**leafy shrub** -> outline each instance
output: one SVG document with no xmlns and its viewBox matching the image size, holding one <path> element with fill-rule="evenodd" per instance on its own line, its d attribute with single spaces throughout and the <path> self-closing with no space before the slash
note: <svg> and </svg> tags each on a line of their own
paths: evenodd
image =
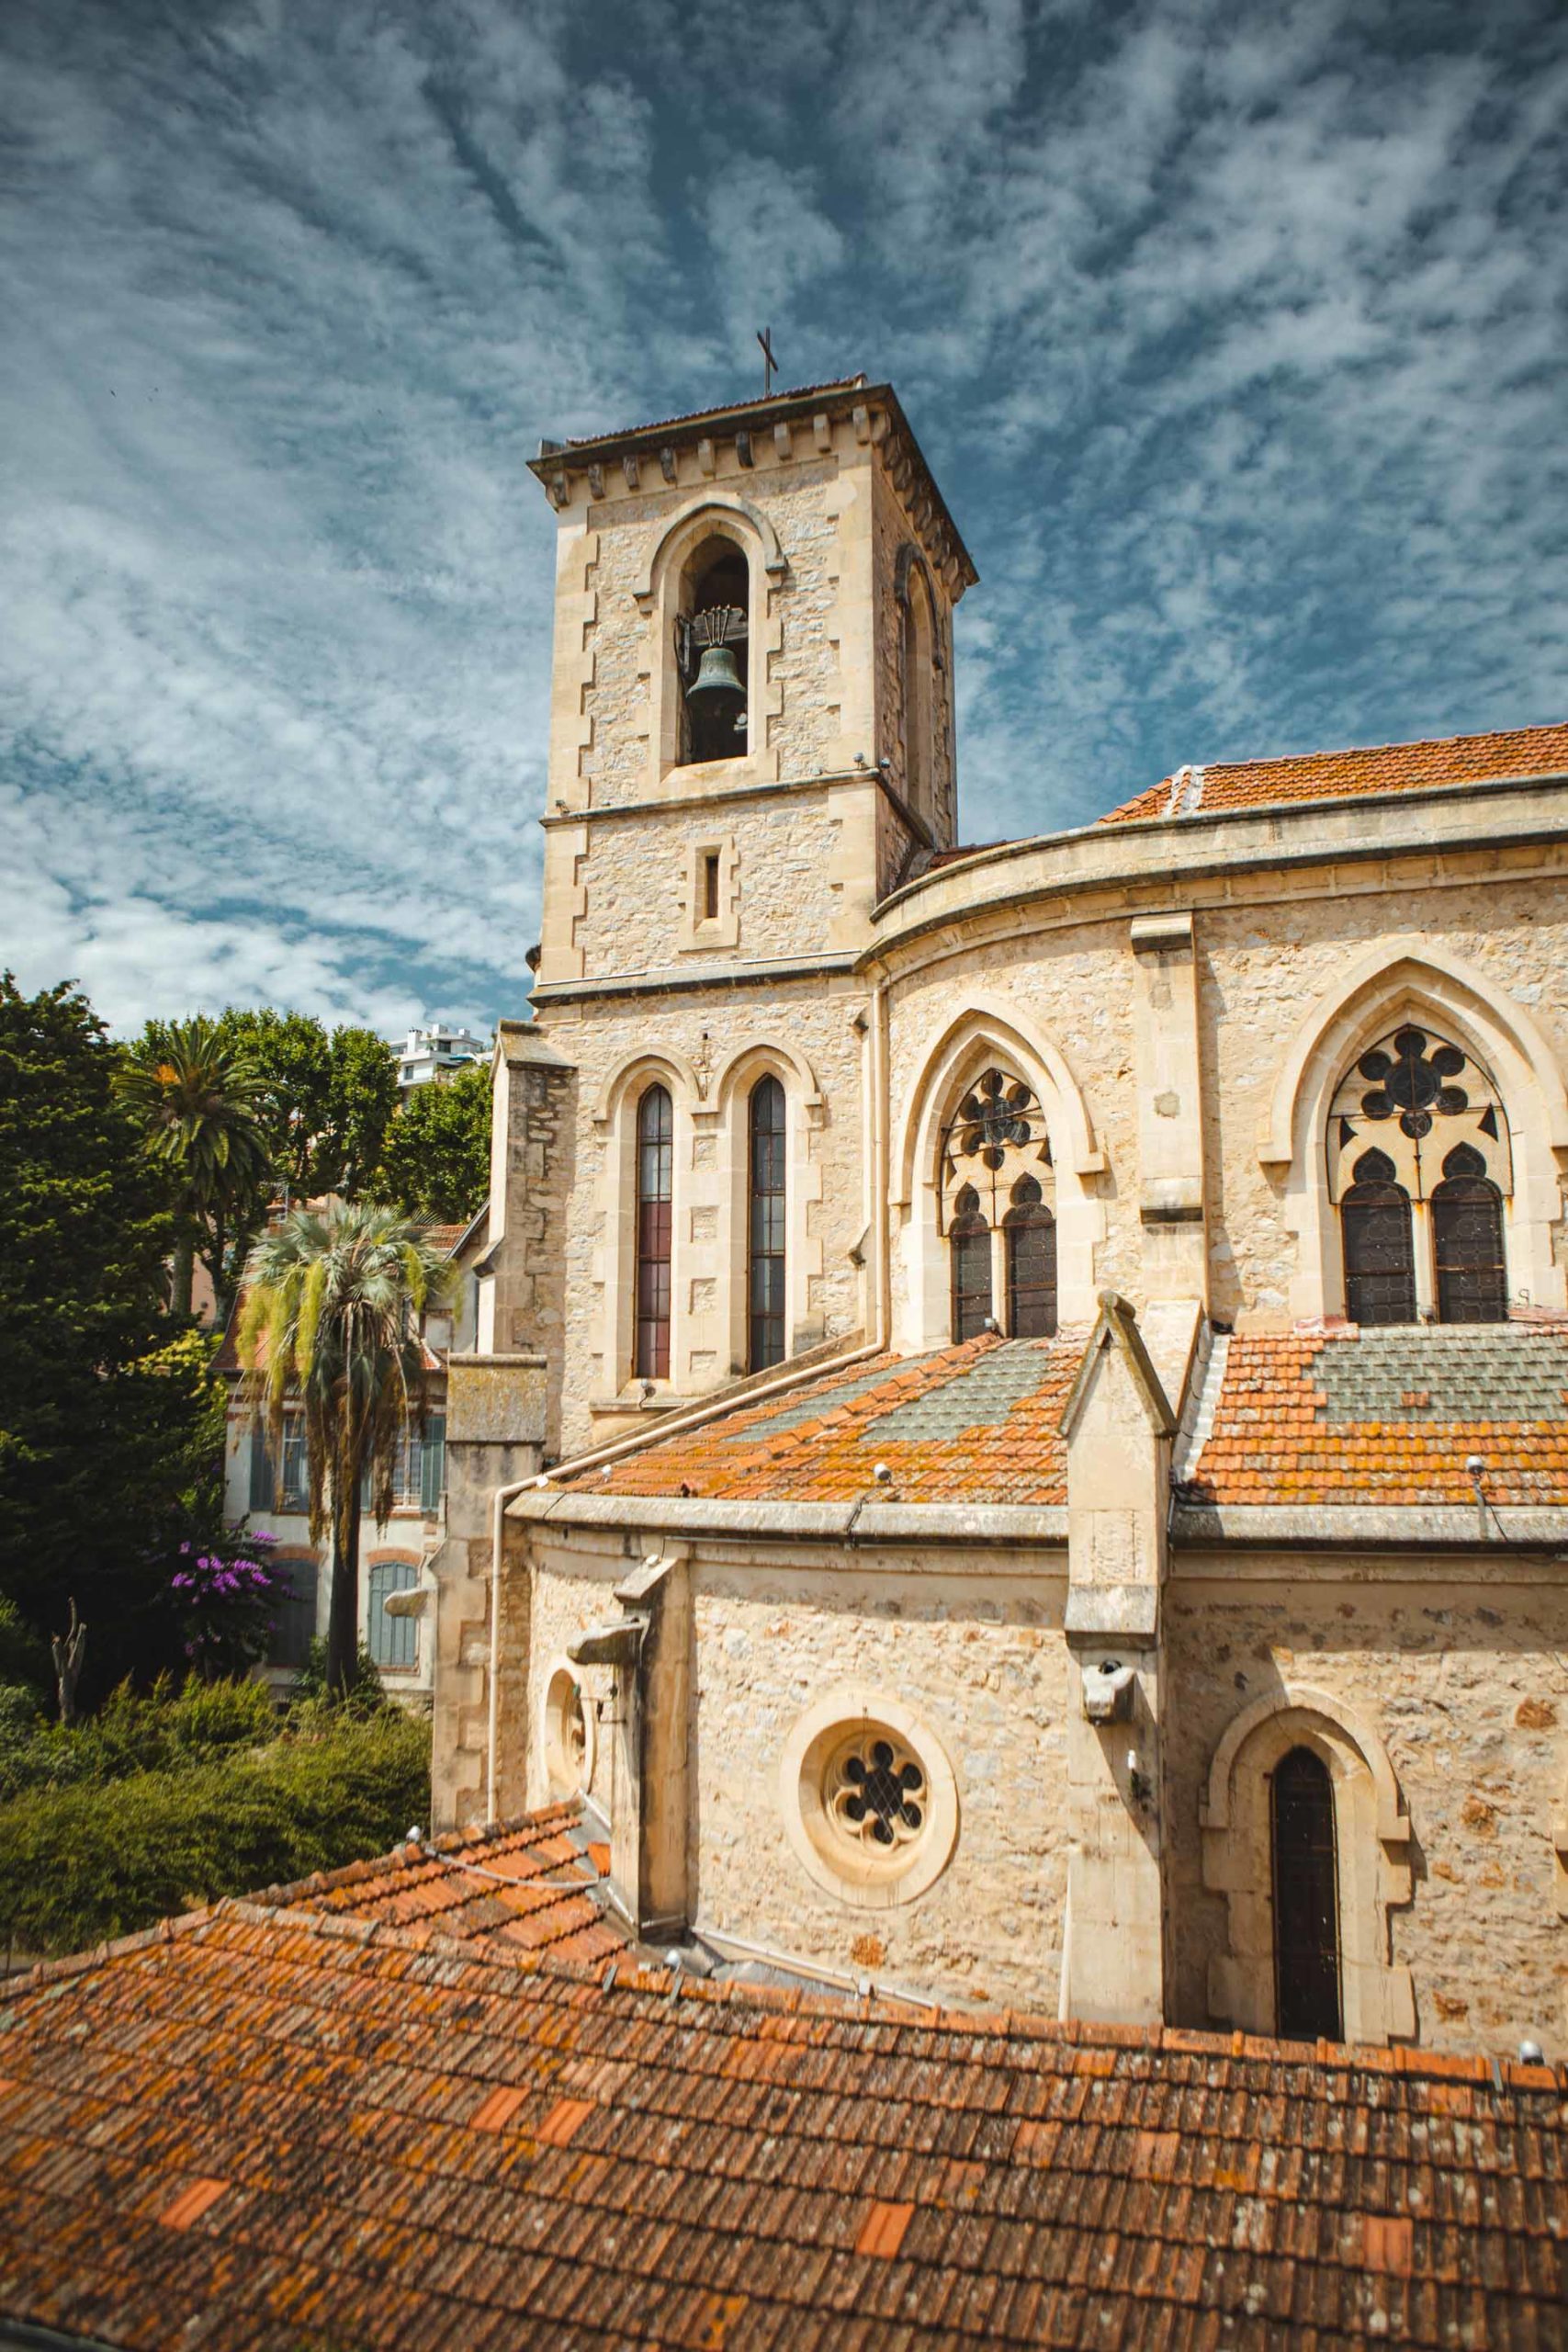
<svg viewBox="0 0 1568 2352">
<path fill-rule="evenodd" d="M 209 1760 L 235 1747 L 253 1747 L 274 1739 L 277 1727 L 270 1695 L 264 1684 L 242 1680 L 205 1684 L 192 1680 L 176 1693 L 167 1677 L 161 1677 L 144 1696 L 124 1684 L 111 1693 L 96 1715 L 70 1728 L 42 1721 L 35 1711 L 29 1723 L 0 1715 L 0 1802 L 31 1789 L 51 1786 L 102 1786 L 137 1773 L 171 1769 L 182 1761 Z"/>
<path fill-rule="evenodd" d="M 60 1954 L 136 1930 L 186 1907 L 285 1882 L 386 1850 L 428 1813 L 430 1746 L 429 1724 L 393 1707 L 366 1720 L 341 1712 L 322 1732 L 287 1731 L 261 1750 L 206 1749 L 209 1758 L 99 1782 L 29 1789 L 0 1807 L 0 1937 L 27 1951 Z"/>
</svg>

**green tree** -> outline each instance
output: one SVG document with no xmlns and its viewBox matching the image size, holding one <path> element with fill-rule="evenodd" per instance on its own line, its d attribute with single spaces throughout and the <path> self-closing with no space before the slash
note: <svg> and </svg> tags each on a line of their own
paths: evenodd
<svg viewBox="0 0 1568 2352">
<path fill-rule="evenodd" d="M 172 1347 L 164 1295 L 173 1233 L 166 1179 L 144 1150 L 140 1125 L 114 1086 L 119 1057 L 85 997 L 68 984 L 26 998 L 8 973 L 0 978 L 0 1589 L 37 1634 L 62 1633 L 73 1594 L 88 1626 L 87 1678 L 116 1679 L 170 1637 L 160 1599 L 182 1531 L 184 1502 L 213 1439 L 206 1348 L 189 1335 Z"/>
<path fill-rule="evenodd" d="M 292 1205 L 328 1189 L 321 1182 L 322 1156 L 333 1148 L 333 1055 L 331 1040 L 321 1021 L 300 1012 L 229 1008 L 219 1022 L 223 1035 L 256 1073 L 260 1098 L 258 1111 L 276 1182 L 287 1189 Z"/>
<path fill-rule="evenodd" d="M 488 1069 L 471 1064 L 450 1077 L 412 1089 L 389 1132 L 373 1187 L 378 1196 L 399 1204 L 409 1215 L 443 1221 L 466 1222 L 485 1200 L 490 1178 L 491 1083 Z"/>
<path fill-rule="evenodd" d="M 329 1136 L 317 1173 L 318 1189 L 356 1198 L 365 1193 L 381 1159 L 388 1129 L 396 1114 L 399 1092 L 397 1065 L 391 1049 L 374 1031 L 344 1025 L 332 1035 L 329 1092 Z"/>
<path fill-rule="evenodd" d="M 280 1460 L 286 1400 L 297 1395 L 303 1406 L 308 1463 L 308 1508 L 312 1543 L 330 1530 L 333 1552 L 327 1668 L 328 1688 L 345 1696 L 352 1688 L 358 1626 L 358 1558 L 363 1482 L 378 1525 L 390 1517 L 399 1442 L 411 1422 L 423 1430 L 425 1407 L 424 1356 L 417 1321 L 425 1306 L 444 1297 L 451 1271 L 413 1227 L 388 1208 L 340 1204 L 324 1213 L 295 1211 L 260 1238 L 250 1254 L 238 1348 L 253 1396 L 266 1419 L 274 1460 Z"/>
<path fill-rule="evenodd" d="M 141 1125 L 148 1156 L 165 1172 L 173 1191 L 175 1217 L 172 1305 L 180 1315 L 191 1312 L 194 1254 L 198 1250 L 209 1275 L 220 1321 L 229 1289 L 230 1252 L 235 1231 L 254 1221 L 271 1178 L 265 1139 L 260 1124 L 261 1089 L 254 1066 L 225 1039 L 220 1024 L 202 1016 L 178 1022 L 150 1021 L 116 1077 L 117 1091 Z"/>
</svg>

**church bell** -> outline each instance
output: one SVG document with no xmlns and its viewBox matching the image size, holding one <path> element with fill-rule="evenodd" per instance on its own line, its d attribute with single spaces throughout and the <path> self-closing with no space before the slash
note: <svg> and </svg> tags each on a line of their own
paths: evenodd
<svg viewBox="0 0 1568 2352">
<path fill-rule="evenodd" d="M 747 692 L 739 673 L 734 655 L 728 645 L 709 645 L 703 650 L 697 674 L 687 691 L 689 702 L 722 715 L 728 706 L 735 706 L 738 722 L 743 716 Z"/>
</svg>

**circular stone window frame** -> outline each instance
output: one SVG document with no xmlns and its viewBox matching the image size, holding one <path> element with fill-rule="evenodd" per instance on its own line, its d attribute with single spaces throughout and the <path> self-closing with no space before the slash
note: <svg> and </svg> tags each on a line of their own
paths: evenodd
<svg viewBox="0 0 1568 2352">
<path fill-rule="evenodd" d="M 960 1811 L 957 1781 L 944 1745 L 930 1724 L 894 1695 L 869 1686 L 852 1685 L 827 1693 L 801 1714 L 792 1730 L 779 1762 L 778 1797 L 787 1839 L 797 1860 L 818 1888 L 858 1910 L 885 1911 L 905 1905 L 928 1892 L 948 1865 L 957 1842 Z M 825 1769 L 833 1752 L 863 1727 L 868 1735 L 887 1731 L 907 1747 L 923 1768 L 926 1782 L 925 1825 L 901 1868 L 892 1871 L 857 1864 L 829 1823 L 821 1800 Z"/>
<path fill-rule="evenodd" d="M 562 1653 L 551 1658 L 545 1673 L 541 1713 L 545 1772 L 551 1803 L 561 1803 L 591 1793 L 597 1762 L 597 1718 L 579 1668 Z M 581 1770 L 567 1768 L 563 1729 L 565 1697 L 558 1697 L 558 1687 L 565 1679 L 577 1692 L 585 1734 Z"/>
</svg>

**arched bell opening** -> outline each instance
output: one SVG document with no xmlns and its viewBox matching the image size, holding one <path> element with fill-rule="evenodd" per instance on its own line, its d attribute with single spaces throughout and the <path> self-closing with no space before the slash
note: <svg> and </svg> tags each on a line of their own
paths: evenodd
<svg viewBox="0 0 1568 2352">
<path fill-rule="evenodd" d="M 674 628 L 674 653 L 681 691 L 680 765 L 744 756 L 749 745 L 750 575 L 747 555 L 733 538 L 716 533 L 701 543 L 683 567 Z"/>
</svg>

